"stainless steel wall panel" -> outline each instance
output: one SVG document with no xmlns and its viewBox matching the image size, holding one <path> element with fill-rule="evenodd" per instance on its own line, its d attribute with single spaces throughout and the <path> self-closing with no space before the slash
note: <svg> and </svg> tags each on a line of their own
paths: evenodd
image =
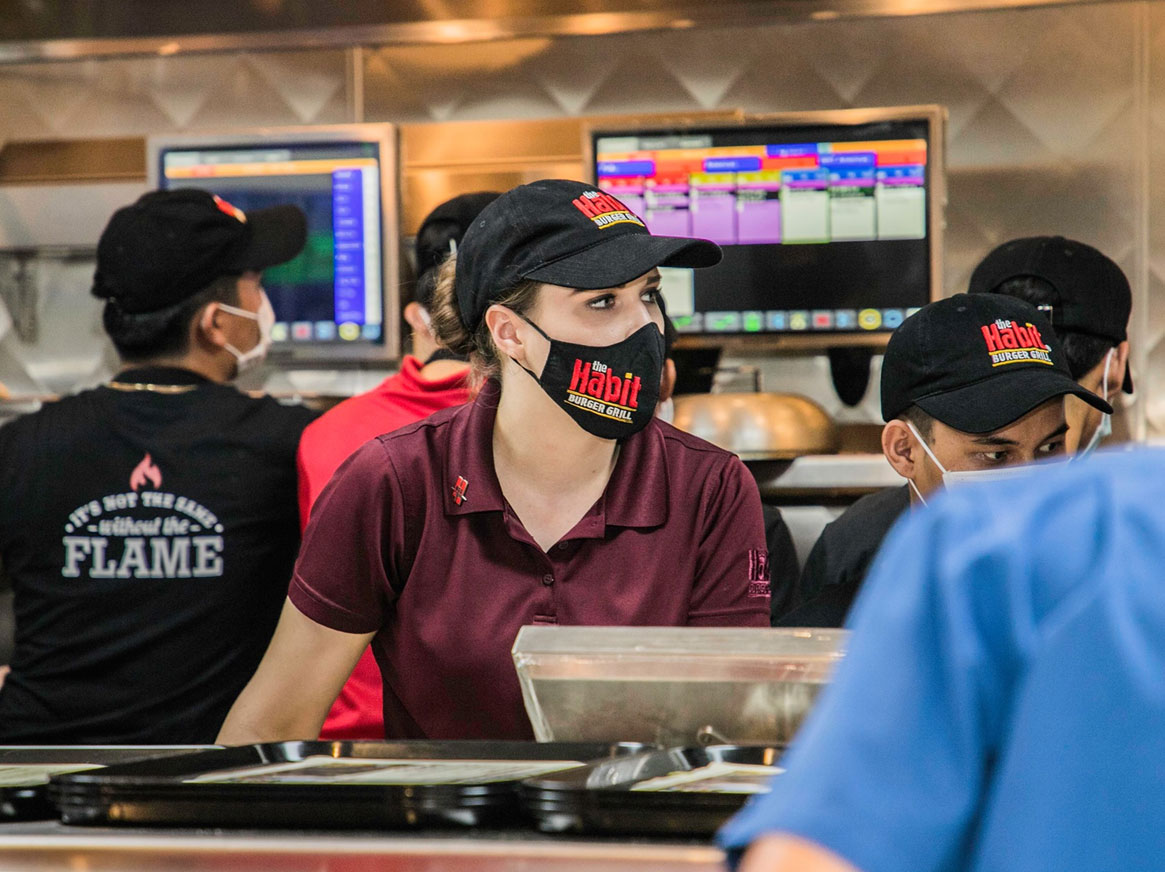
<svg viewBox="0 0 1165 872">
<path fill-rule="evenodd" d="M 1151 433 L 1165 433 L 1165 351 L 1165 3 L 1113 2 L 1101 4 L 795 23 L 778 16 L 751 24 L 591 36 L 550 33 L 506 39 L 451 45 L 371 45 L 361 51 L 358 77 L 349 68 L 350 53 L 330 48 L 0 66 L 0 139 L 139 135 L 198 128 L 365 120 L 410 123 L 431 121 L 569 119 L 591 115 L 724 109 L 769 112 L 937 102 L 948 106 L 948 202 L 943 284 L 948 292 L 962 290 L 976 261 L 997 242 L 1019 235 L 1062 232 L 1099 246 L 1126 267 L 1144 304 L 1134 310 L 1134 344 L 1150 360 L 1138 367 L 1141 393 Z M 502 137 L 496 161 L 476 152 L 459 168 L 450 154 L 409 152 L 413 190 L 424 198 L 521 174 L 504 160 Z M 767 386 L 828 395 L 826 368 L 778 359 L 764 362 Z M 15 200 L 0 188 L 0 236 L 25 236 L 44 216 L 24 217 L 33 204 L 25 194 Z M 546 172 L 581 168 L 574 155 L 517 149 Z M 876 421 L 876 378 L 866 402 L 845 414 Z"/>
<path fill-rule="evenodd" d="M 1159 439 L 1165 438 L 1165 5 L 1151 3 L 1144 12 L 1148 58 L 1144 74 L 1146 95 L 1145 128 L 1141 133 L 1148 151 L 1146 188 L 1142 195 L 1147 198 L 1148 226 L 1145 267 L 1146 283 L 1145 291 L 1146 305 L 1141 321 L 1142 365 L 1139 371 L 1134 370 L 1138 391 L 1145 406 L 1148 434 Z"/>
</svg>

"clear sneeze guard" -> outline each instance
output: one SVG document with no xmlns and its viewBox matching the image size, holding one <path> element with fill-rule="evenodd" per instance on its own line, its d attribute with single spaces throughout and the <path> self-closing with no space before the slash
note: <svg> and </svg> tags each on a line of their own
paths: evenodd
<svg viewBox="0 0 1165 872">
<path fill-rule="evenodd" d="M 848 631 L 831 629 L 524 626 L 518 633 L 512 651 L 526 707 L 537 741 L 638 741 L 664 745 L 782 743 L 790 740 L 843 654 Z"/>
</svg>

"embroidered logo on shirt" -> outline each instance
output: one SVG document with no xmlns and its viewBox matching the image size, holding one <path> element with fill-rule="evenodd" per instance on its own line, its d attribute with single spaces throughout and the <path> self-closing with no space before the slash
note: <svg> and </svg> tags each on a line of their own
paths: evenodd
<svg viewBox="0 0 1165 872">
<path fill-rule="evenodd" d="M 452 489 L 452 497 L 455 505 L 459 506 L 467 500 L 466 491 L 468 484 L 467 479 L 459 476 L 455 484 Z"/>
<path fill-rule="evenodd" d="M 136 492 L 150 482 L 155 490 L 161 487 L 162 481 L 162 475 L 160 469 L 152 462 L 151 455 L 147 452 L 144 457 L 132 471 L 129 481 L 129 485 L 132 491 Z"/>
<path fill-rule="evenodd" d="M 749 557 L 749 578 L 748 597 L 752 598 L 757 597 L 767 598 L 771 596 L 769 552 L 763 549 L 750 549 L 748 553 Z"/>
<path fill-rule="evenodd" d="M 1031 322 L 1022 327 L 1016 322 L 1006 319 L 996 319 L 992 324 L 981 326 L 981 332 L 986 342 L 993 368 L 1015 363 L 1039 363 L 1047 365 L 1054 365 L 1047 346 L 1036 327 Z"/>
</svg>

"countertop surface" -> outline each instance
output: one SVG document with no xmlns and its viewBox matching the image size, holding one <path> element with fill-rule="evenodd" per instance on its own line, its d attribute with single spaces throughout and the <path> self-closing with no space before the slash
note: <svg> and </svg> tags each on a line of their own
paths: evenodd
<svg viewBox="0 0 1165 872">
<path fill-rule="evenodd" d="M 614 872 L 721 872 L 724 855 L 706 841 L 638 840 L 551 835 L 522 830 L 310 831 L 80 827 L 48 821 L 0 824 L 0 866 L 6 872 L 41 872 L 65 869 L 93 872 L 142 872 L 264 870 L 280 872 L 468 872 Z"/>
</svg>

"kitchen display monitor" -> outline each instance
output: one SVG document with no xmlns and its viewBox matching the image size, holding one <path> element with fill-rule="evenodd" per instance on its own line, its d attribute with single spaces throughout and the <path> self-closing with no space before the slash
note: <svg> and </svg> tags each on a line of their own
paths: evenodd
<svg viewBox="0 0 1165 872">
<path fill-rule="evenodd" d="M 246 212 L 286 203 L 298 205 L 307 216 L 307 240 L 304 250 L 292 261 L 264 270 L 263 284 L 278 319 L 272 332 L 272 355 L 328 359 L 396 356 L 397 346 L 396 319 L 385 317 L 385 311 L 395 311 L 395 302 L 386 307 L 386 285 L 395 288 L 396 264 L 396 223 L 394 135 L 389 125 L 360 125 L 338 128 L 269 131 L 253 135 L 183 139 L 150 144 L 159 188 L 199 187 L 213 192 Z"/>
<path fill-rule="evenodd" d="M 868 340 L 874 345 L 937 293 L 941 183 L 941 109 L 932 106 L 922 110 L 868 110 L 745 119 L 739 123 L 716 122 L 710 126 L 590 131 L 594 175 L 598 186 L 624 202 L 655 234 L 712 239 L 725 249 L 722 264 L 709 270 L 665 270 L 664 290 L 668 311 L 680 332 L 714 341 L 739 336 L 801 337 L 823 345 Z"/>
</svg>

